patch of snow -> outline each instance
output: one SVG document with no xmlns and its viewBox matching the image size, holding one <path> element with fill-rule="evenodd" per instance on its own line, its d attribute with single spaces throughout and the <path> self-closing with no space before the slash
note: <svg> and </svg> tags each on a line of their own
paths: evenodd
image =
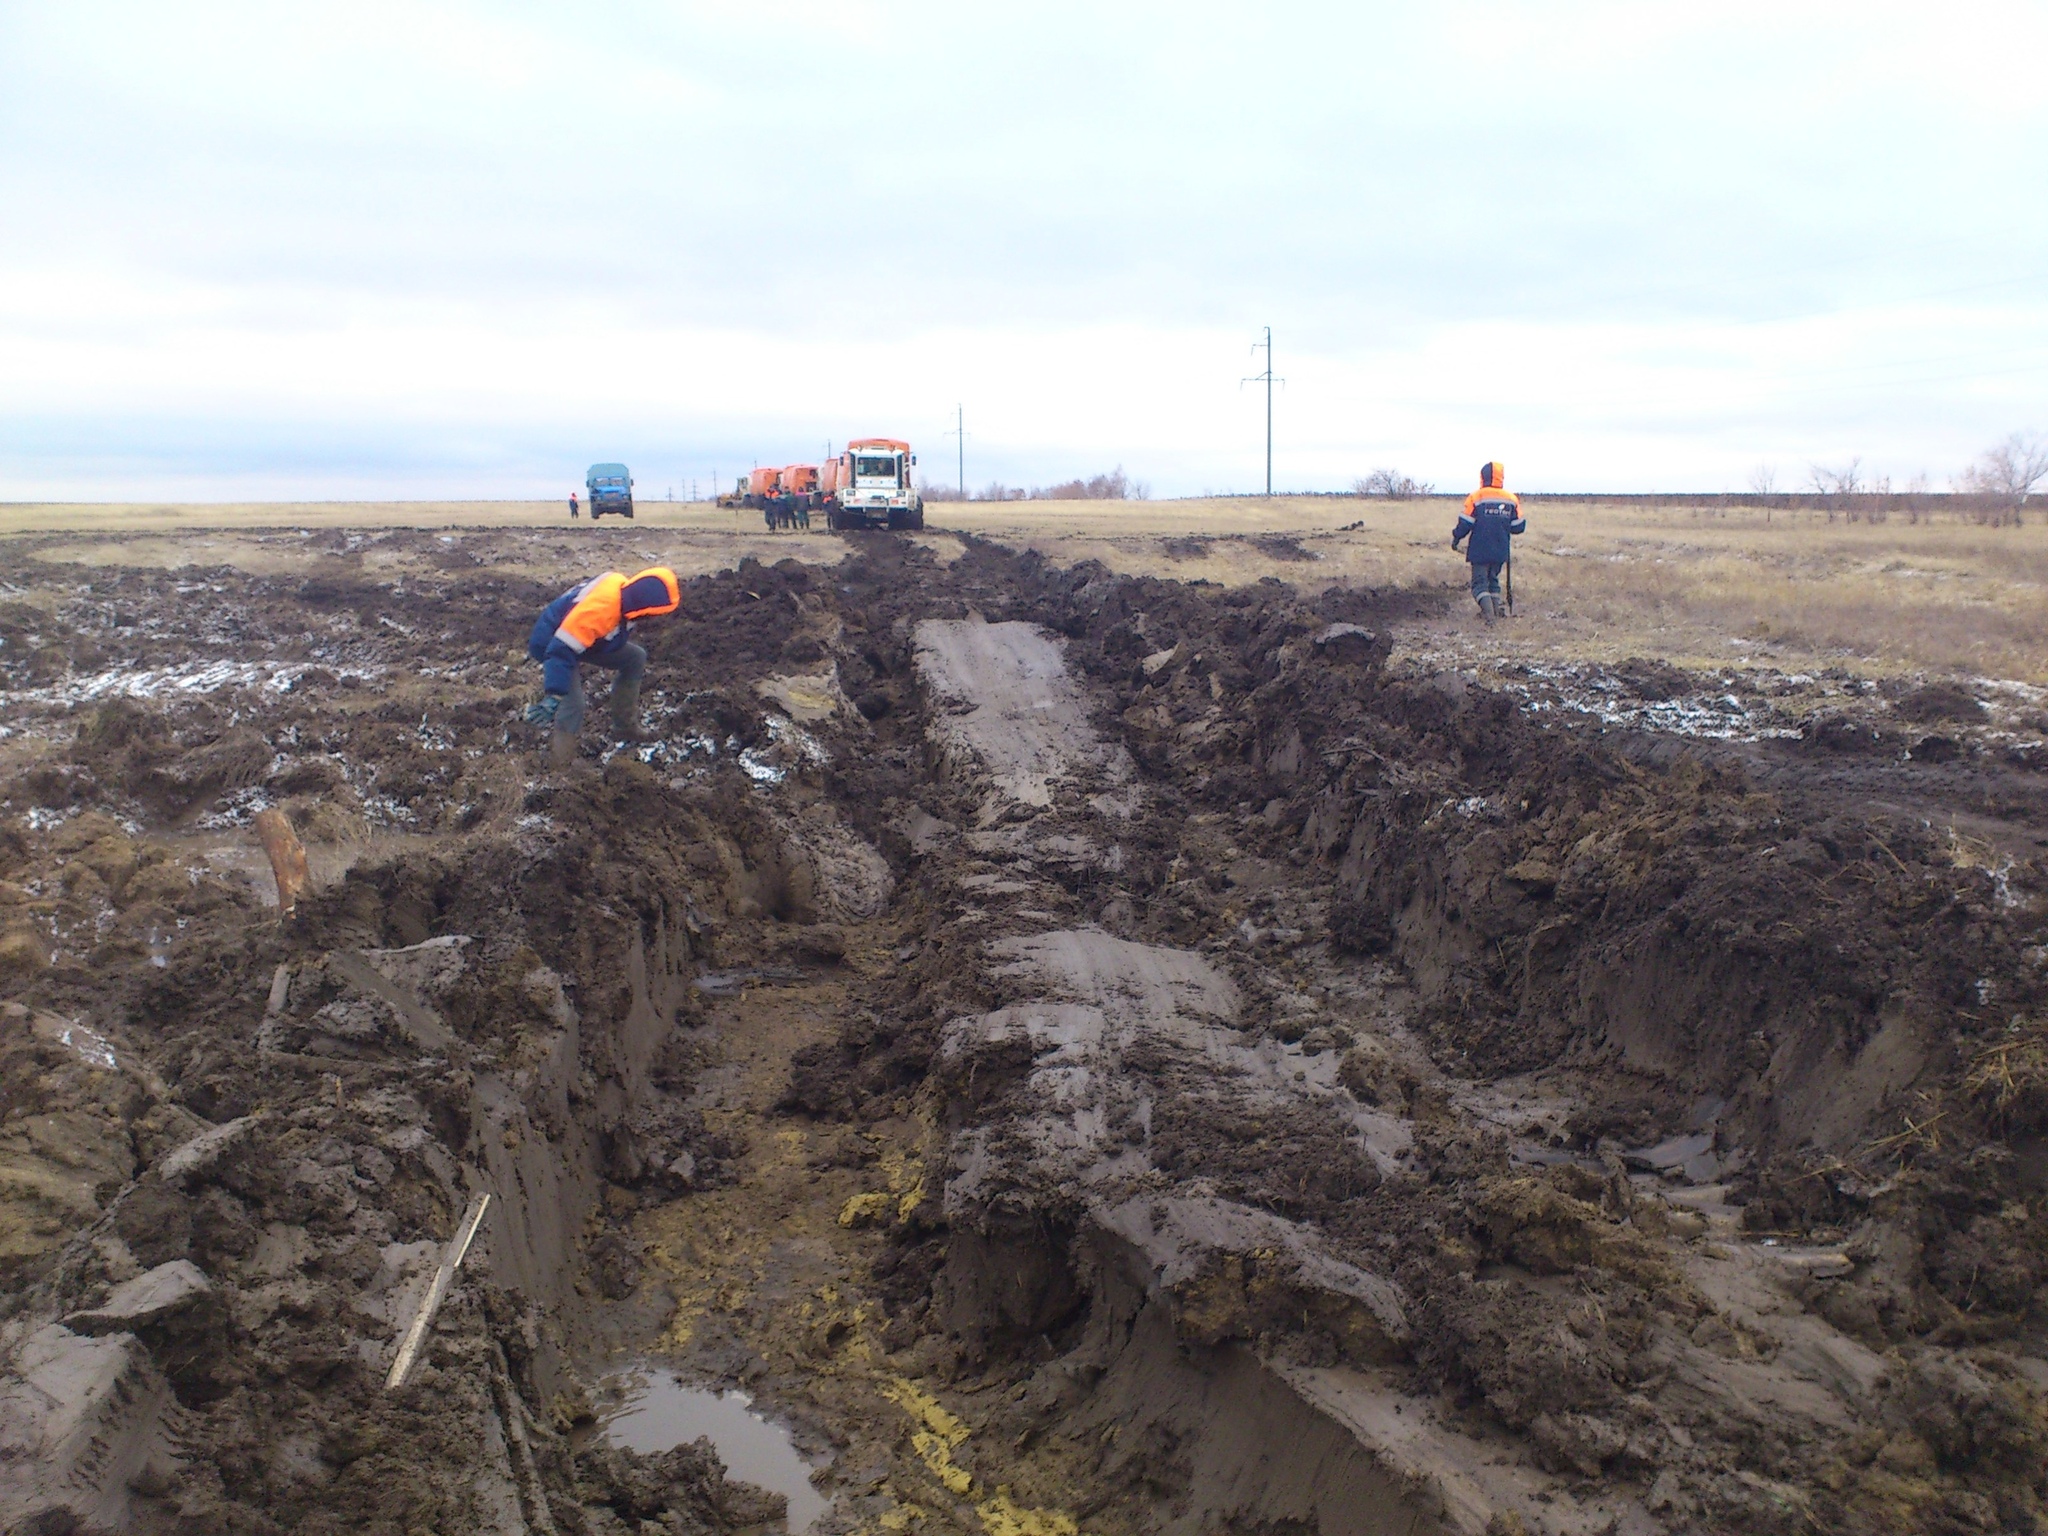
<svg viewBox="0 0 2048 1536">
<path fill-rule="evenodd" d="M 84 1025 L 68 1024 L 59 1030 L 57 1037 L 59 1043 L 71 1049 L 89 1063 L 106 1070 L 114 1070 L 117 1066 L 116 1055 L 109 1040 Z"/>
<path fill-rule="evenodd" d="M 1521 696 L 1525 710 L 1533 714 L 1555 711 L 1596 721 L 1603 725 L 1705 739 L 1748 741 L 1798 738 L 1799 729 L 1777 724 L 1769 707 L 1755 708 L 1733 693 L 1711 696 L 1700 694 L 1669 700 L 1637 700 L 1627 696 L 1627 686 L 1603 668 L 1529 664 L 1517 669 L 1520 678 L 1503 681 L 1505 691 Z M 1703 676 L 1698 680 L 1704 686 L 1727 681 Z"/>
<path fill-rule="evenodd" d="M 118 666 L 96 673 L 72 677 L 42 688 L 13 691 L 0 689 L 0 694 L 21 702 L 73 707 L 117 698 L 144 699 L 213 693 L 226 688 L 260 688 L 277 693 L 289 692 L 307 667 L 261 661 L 195 660 L 164 667 Z"/>
<path fill-rule="evenodd" d="M 271 802 L 262 788 L 253 786 L 236 792 L 227 798 L 225 809 L 210 811 L 196 820 L 194 826 L 204 830 L 221 830 L 246 826 L 256 814 L 270 807 Z"/>
<path fill-rule="evenodd" d="M 772 743 L 787 744 L 806 761 L 821 765 L 829 763 L 829 754 L 822 744 L 787 717 L 771 714 L 766 717 L 765 723 Z"/>
<path fill-rule="evenodd" d="M 362 804 L 367 817 L 395 823 L 410 824 L 417 819 L 414 810 L 389 795 L 366 796 Z"/>
</svg>

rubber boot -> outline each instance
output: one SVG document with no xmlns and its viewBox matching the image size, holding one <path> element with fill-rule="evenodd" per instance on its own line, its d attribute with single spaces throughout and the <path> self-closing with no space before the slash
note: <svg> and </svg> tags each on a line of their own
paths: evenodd
<svg viewBox="0 0 2048 1536">
<path fill-rule="evenodd" d="M 1494 621 L 1496 616 L 1494 604 L 1496 600 L 1489 593 L 1479 597 L 1478 602 L 1481 615 L 1485 623 L 1491 625 Z"/>
<path fill-rule="evenodd" d="M 578 738 L 575 733 L 557 728 L 551 731 L 548 748 L 549 767 L 556 770 L 566 769 L 576 762 Z"/>
<path fill-rule="evenodd" d="M 642 679 L 621 677 L 615 682 L 609 704 L 615 737 L 622 742 L 639 742 L 647 740 L 641 729 L 639 702 Z"/>
</svg>

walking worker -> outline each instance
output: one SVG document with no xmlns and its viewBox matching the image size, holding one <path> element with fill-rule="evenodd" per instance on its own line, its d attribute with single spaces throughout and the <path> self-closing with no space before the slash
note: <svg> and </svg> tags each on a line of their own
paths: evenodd
<svg viewBox="0 0 2048 1536">
<path fill-rule="evenodd" d="M 1519 498 L 1504 488 L 1504 465 L 1497 460 L 1481 466 L 1481 486 L 1467 497 L 1451 538 L 1454 551 L 1469 537 L 1468 560 L 1471 566 L 1471 591 L 1486 622 L 1491 623 L 1504 612 L 1500 574 L 1511 558 L 1511 538 L 1526 530 L 1526 521 L 1521 515 Z"/>
<path fill-rule="evenodd" d="M 586 705 L 579 671 L 583 663 L 605 668 L 618 674 L 610 698 L 614 732 L 622 741 L 641 741 L 639 698 L 647 661 L 646 649 L 633 639 L 634 621 L 675 613 L 680 604 L 680 586 L 674 571 L 655 566 L 630 576 L 607 571 L 553 600 L 540 614 L 529 637 L 528 656 L 543 665 L 543 699 L 526 710 L 526 719 L 532 724 L 551 727 L 550 764 L 558 769 L 573 763 Z"/>
<path fill-rule="evenodd" d="M 579 515 L 579 502 L 577 493 L 572 490 L 569 500 L 569 509 L 572 519 L 576 519 Z"/>
</svg>

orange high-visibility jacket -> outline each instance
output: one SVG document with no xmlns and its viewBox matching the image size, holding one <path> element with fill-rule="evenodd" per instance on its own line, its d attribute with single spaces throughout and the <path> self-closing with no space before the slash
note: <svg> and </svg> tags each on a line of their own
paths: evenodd
<svg viewBox="0 0 2048 1536">
<path fill-rule="evenodd" d="M 609 571 L 559 597 L 540 613 L 529 641 L 529 655 L 544 665 L 543 689 L 550 694 L 567 694 L 579 661 L 607 659 L 627 643 L 635 619 L 675 612 L 680 604 L 680 583 L 671 568 L 653 567 L 631 576 Z"/>
</svg>

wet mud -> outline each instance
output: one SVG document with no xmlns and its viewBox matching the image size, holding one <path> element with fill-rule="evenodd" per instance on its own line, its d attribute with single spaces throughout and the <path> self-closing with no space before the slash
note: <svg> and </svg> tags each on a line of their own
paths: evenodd
<svg viewBox="0 0 2048 1536">
<path fill-rule="evenodd" d="M 533 612 L 579 569 L 510 535 L 306 535 L 263 571 L 44 563 L 32 538 L 0 554 L 0 1280 L 0 1522 L 21 1531 L 768 1532 L 791 1524 L 791 1499 L 728 1470 L 710 1438 L 640 1450 L 603 1431 L 623 1372 L 655 1373 L 691 1403 L 736 1403 L 812 1472 L 796 1521 L 817 1533 L 1970 1531 L 2043 1529 L 2048 1243 L 2048 792 L 2026 697 L 1952 682 L 1698 677 L 1650 659 L 1487 686 L 1404 654 L 1402 627 L 1441 595 L 1122 578 L 973 541 L 944 564 L 910 539 L 850 539 L 841 562 L 756 564 L 688 581 L 679 618 L 649 630 L 648 734 L 551 774 L 518 717 L 535 681 L 520 649 Z M 483 1225 L 402 1386 L 385 1383 L 467 1207 L 488 1194 Z M 281 919 L 251 819 L 278 808 L 305 840 L 314 887 Z"/>
</svg>

